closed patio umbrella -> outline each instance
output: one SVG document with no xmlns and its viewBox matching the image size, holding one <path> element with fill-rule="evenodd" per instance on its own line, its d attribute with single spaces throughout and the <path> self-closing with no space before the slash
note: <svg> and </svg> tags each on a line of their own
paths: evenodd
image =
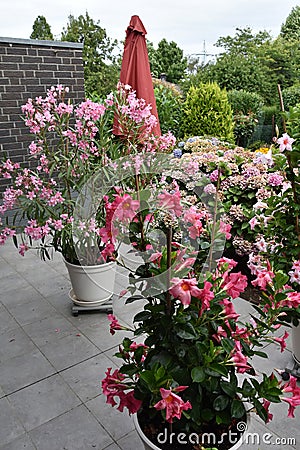
<svg viewBox="0 0 300 450">
<path fill-rule="evenodd" d="M 152 132 L 159 137 L 161 134 L 154 92 L 146 42 L 146 30 L 138 15 L 133 15 L 131 18 L 130 23 L 127 29 L 120 75 L 120 82 L 125 85 L 130 85 L 136 92 L 137 98 L 143 98 L 147 103 L 152 105 L 151 113 L 157 118 L 157 123 Z M 119 135 L 121 133 L 115 120 L 114 129 L 114 134 Z"/>
</svg>

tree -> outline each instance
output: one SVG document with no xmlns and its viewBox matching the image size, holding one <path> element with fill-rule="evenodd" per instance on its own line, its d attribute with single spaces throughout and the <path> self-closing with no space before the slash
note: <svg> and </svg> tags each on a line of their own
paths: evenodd
<svg viewBox="0 0 300 450">
<path fill-rule="evenodd" d="M 156 49 L 153 53 L 153 49 L 148 45 L 149 58 L 151 70 L 155 77 L 159 78 L 162 73 L 166 74 L 166 81 L 173 83 L 178 83 L 185 75 L 187 67 L 187 58 L 183 56 L 183 50 L 179 48 L 177 44 L 173 41 L 169 42 L 165 39 L 163 39 L 159 42 L 157 50 Z"/>
<path fill-rule="evenodd" d="M 288 41 L 297 40 L 299 41 L 300 37 L 300 6 L 296 6 L 292 8 L 292 9 L 284 24 L 282 24 L 281 29 L 280 36 L 286 40 Z"/>
<path fill-rule="evenodd" d="M 116 88 L 119 76 L 119 67 L 117 63 L 117 55 L 112 54 L 118 45 L 117 40 L 112 40 L 108 37 L 105 29 L 100 26 L 100 21 L 95 22 L 86 12 L 85 16 L 81 15 L 77 18 L 71 15 L 69 17 L 69 22 L 66 29 L 63 29 L 61 36 L 62 41 L 80 42 L 84 44 L 83 51 L 84 74 L 85 82 L 85 88 L 87 95 L 97 94 L 100 96 L 104 96 L 112 90 Z"/>
<path fill-rule="evenodd" d="M 33 30 L 30 36 L 30 39 L 49 40 L 54 40 L 53 34 L 52 34 L 50 25 L 47 22 L 45 17 L 40 15 L 35 19 L 33 26 Z"/>
</svg>

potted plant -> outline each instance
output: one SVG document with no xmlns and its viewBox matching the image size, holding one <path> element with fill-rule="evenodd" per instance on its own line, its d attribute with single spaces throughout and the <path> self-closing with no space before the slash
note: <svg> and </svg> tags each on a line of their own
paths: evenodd
<svg viewBox="0 0 300 450">
<path fill-rule="evenodd" d="M 0 175 L 8 185 L 2 195 L 0 231 L 0 244 L 4 244 L 11 237 L 23 256 L 29 248 L 37 248 L 42 259 L 51 258 L 51 250 L 61 253 L 68 269 L 73 285 L 71 296 L 74 302 L 86 302 L 103 303 L 112 295 L 115 275 L 115 260 L 117 256 L 117 244 L 113 236 L 107 233 L 112 215 L 112 208 L 117 207 L 116 195 L 119 203 L 128 195 L 117 186 L 113 186 L 105 199 L 98 203 L 95 212 L 78 206 L 86 191 L 86 186 L 94 173 L 106 164 L 122 155 L 141 151 L 145 148 L 150 151 L 161 146 L 169 147 L 175 139 L 170 135 L 155 137 L 151 132 L 156 120 L 151 114 L 151 107 L 142 100 L 136 98 L 135 92 L 128 86 L 119 85 L 117 92 L 109 95 L 103 103 L 86 100 L 75 106 L 67 100 L 68 88 L 59 85 L 48 90 L 44 98 L 29 99 L 22 107 L 24 122 L 34 138 L 29 146 L 30 156 L 30 163 L 22 168 L 20 164 L 9 159 L 3 161 L 0 167 Z M 118 118 L 118 125 L 122 132 L 122 139 L 116 138 L 111 132 L 115 113 Z M 91 293 L 88 297 L 88 288 L 82 284 L 85 278 L 91 283 Z M 101 279 L 95 274 L 102 271 Z"/>
<path fill-rule="evenodd" d="M 123 361 L 119 369 L 108 368 L 102 383 L 102 389 L 108 403 L 122 411 L 127 408 L 130 414 L 136 414 L 137 429 L 142 431 L 145 449 L 200 449 L 207 444 L 207 436 L 214 436 L 214 442 L 219 450 L 228 449 L 228 442 L 223 444 L 224 437 L 235 433 L 235 443 L 239 438 L 239 431 L 246 420 L 248 410 L 254 411 L 267 423 L 272 417 L 270 403 L 287 402 L 289 417 L 293 417 L 295 407 L 300 404 L 300 389 L 292 376 L 287 383 L 278 379 L 275 373 L 258 375 L 253 362 L 253 357 L 267 357 L 262 348 L 265 343 L 279 343 L 283 352 L 288 332 L 278 334 L 286 314 L 293 315 L 300 303 L 300 295 L 287 285 L 288 277 L 280 271 L 275 272 L 268 261 L 265 266 L 258 266 L 254 283 L 261 288 L 261 304 L 255 307 L 255 313 L 249 321 L 242 321 L 235 310 L 234 302 L 247 286 L 247 277 L 239 272 L 233 272 L 236 261 L 222 257 L 214 262 L 207 240 L 208 236 L 212 245 L 220 234 L 230 235 L 229 230 L 218 218 L 214 206 L 210 215 L 199 205 L 192 205 L 185 212 L 182 205 L 186 200 L 175 184 L 158 196 L 160 221 L 151 210 L 156 229 L 164 232 L 166 239 L 159 249 L 150 247 L 145 264 L 139 267 L 131 279 L 129 291 L 134 294 L 137 283 L 142 280 L 139 294 L 130 296 L 126 303 L 142 301 L 144 307 L 134 318 L 134 328 L 123 327 L 115 316 L 109 315 L 111 333 L 121 330 L 127 330 L 132 336 L 124 338 L 115 356 Z M 147 245 L 143 221 L 149 222 L 149 211 L 145 207 L 142 214 L 138 213 L 131 230 L 136 246 Z M 182 246 L 182 233 L 179 240 L 177 227 L 179 217 L 186 224 L 185 231 L 193 242 L 198 240 L 199 248 L 208 248 L 208 262 L 200 252 L 187 253 L 188 245 Z"/>
</svg>

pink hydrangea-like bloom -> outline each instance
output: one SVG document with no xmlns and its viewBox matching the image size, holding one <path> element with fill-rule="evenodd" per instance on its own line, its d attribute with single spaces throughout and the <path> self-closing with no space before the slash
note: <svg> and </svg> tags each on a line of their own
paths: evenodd
<svg viewBox="0 0 300 450">
<path fill-rule="evenodd" d="M 284 177 L 281 175 L 277 173 L 270 173 L 268 177 L 268 184 L 275 187 L 275 186 L 279 186 L 282 185 L 283 181 L 284 181 Z"/>
<path fill-rule="evenodd" d="M 171 282 L 173 285 L 169 290 L 172 296 L 179 299 L 183 305 L 189 305 L 191 301 L 191 295 L 199 299 L 202 294 L 201 290 L 197 286 L 197 282 L 196 278 L 188 279 L 181 279 L 176 277 L 171 279 Z"/>
<path fill-rule="evenodd" d="M 158 410 L 166 409 L 166 421 L 172 423 L 174 418 L 181 419 L 182 412 L 192 408 L 190 401 L 184 402 L 182 398 L 175 394 L 174 391 L 178 392 L 183 390 L 187 388 L 187 386 L 180 386 L 172 390 L 168 389 L 160 388 L 160 392 L 162 399 L 153 406 Z"/>
<path fill-rule="evenodd" d="M 296 139 L 291 138 L 287 133 L 284 133 L 281 138 L 278 139 L 277 142 L 279 144 L 279 148 L 281 152 L 286 151 L 284 150 L 291 151 L 292 149 L 292 145 L 295 140 Z"/>
</svg>

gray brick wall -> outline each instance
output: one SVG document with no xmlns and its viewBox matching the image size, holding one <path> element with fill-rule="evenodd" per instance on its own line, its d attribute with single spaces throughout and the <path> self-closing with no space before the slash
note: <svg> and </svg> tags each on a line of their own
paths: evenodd
<svg viewBox="0 0 300 450">
<path fill-rule="evenodd" d="M 54 41 L 42 41 L 27 39 L 0 38 L 0 161 L 5 156 L 27 165 L 32 164 L 28 158 L 28 146 L 32 139 L 21 117 L 22 113 L 21 106 L 26 103 L 27 99 L 45 95 L 47 90 L 54 85 L 61 84 L 70 87 L 69 97 L 77 103 L 84 99 L 84 80 L 82 54 L 83 44 Z M 0 181 L 0 191 L 4 188 L 5 182 Z"/>
</svg>

